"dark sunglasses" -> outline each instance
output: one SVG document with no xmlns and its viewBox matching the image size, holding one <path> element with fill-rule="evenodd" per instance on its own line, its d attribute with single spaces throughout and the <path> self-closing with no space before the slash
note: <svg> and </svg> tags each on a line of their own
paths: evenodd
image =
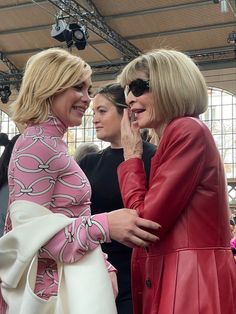
<svg viewBox="0 0 236 314">
<path fill-rule="evenodd" d="M 128 85 L 126 85 L 124 91 L 126 99 L 128 95 L 130 91 L 131 91 L 134 96 L 137 97 L 138 97 L 144 94 L 144 92 L 150 91 L 149 90 L 149 80 L 147 80 L 137 79 L 133 81 Z"/>
</svg>

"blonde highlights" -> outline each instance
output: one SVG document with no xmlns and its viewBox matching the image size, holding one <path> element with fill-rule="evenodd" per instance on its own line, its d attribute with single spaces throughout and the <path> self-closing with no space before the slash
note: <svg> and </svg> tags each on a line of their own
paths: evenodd
<svg viewBox="0 0 236 314">
<path fill-rule="evenodd" d="M 11 105 L 11 119 L 17 123 L 23 124 L 31 122 L 34 123 L 38 123 L 46 120 L 48 115 L 53 98 L 53 96 L 67 89 L 68 88 L 76 85 L 88 78 L 91 74 L 91 69 L 89 65 L 83 61 L 80 57 L 73 55 L 67 51 L 59 48 L 51 48 L 33 55 L 27 62 L 24 75 L 18 97 Z"/>
<path fill-rule="evenodd" d="M 123 87 L 128 84 L 133 80 L 140 77 L 140 74 L 150 80 L 150 90 L 153 96 L 154 121 L 160 121 L 164 123 L 168 122 L 174 118 L 182 116 L 198 116 L 207 110 L 208 102 L 208 98 L 207 87 L 203 76 L 198 68 L 192 60 L 186 55 L 178 51 L 162 49 L 158 49 L 146 53 L 138 57 L 129 63 L 123 70 L 118 79 Z"/>
</svg>

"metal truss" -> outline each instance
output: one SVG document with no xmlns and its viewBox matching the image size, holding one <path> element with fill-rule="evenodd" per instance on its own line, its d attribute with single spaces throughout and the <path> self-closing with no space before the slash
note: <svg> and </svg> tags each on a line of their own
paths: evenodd
<svg viewBox="0 0 236 314">
<path fill-rule="evenodd" d="M 10 71 L 6 72 L 0 71 L 0 86 L 8 85 L 9 86 L 13 86 L 18 90 L 19 90 L 22 78 L 22 74 L 16 66 L 7 58 L 3 52 L 0 52 L 0 60 L 6 65 L 9 70 Z"/>
<path fill-rule="evenodd" d="M 58 14 L 57 18 L 77 20 L 76 21 L 82 24 L 118 50 L 122 54 L 122 59 L 102 62 L 90 64 L 93 70 L 93 80 L 96 81 L 110 79 L 114 79 L 120 72 L 125 65 L 132 59 L 141 54 L 140 50 L 125 39 L 108 26 L 105 20 L 98 11 L 92 0 L 86 0 L 87 7 L 80 4 L 75 0 L 47 0 L 53 5 L 58 8 Z M 194 59 L 199 66 L 203 69 L 216 63 L 221 64 L 225 62 L 231 63 L 236 59 L 235 47 L 220 47 L 216 49 L 210 49 L 186 52 L 190 57 Z M 11 62 L 4 54 L 0 52 L 0 59 L 6 64 L 10 71 L 9 73 L 0 72 L 0 86 L 6 84 L 14 86 L 18 89 L 22 79 L 22 74 Z M 198 1 L 200 6 L 209 1 Z M 39 0 L 39 2 L 45 2 L 40 0 Z"/>
<path fill-rule="evenodd" d="M 86 25 L 86 27 L 96 34 L 104 40 L 109 43 L 114 47 L 122 54 L 124 59 L 130 60 L 138 56 L 141 52 L 139 49 L 126 40 L 106 24 L 105 20 L 99 13 L 91 0 L 87 0 L 87 5 L 91 8 L 91 12 L 86 8 L 74 0 L 47 0 L 55 6 L 62 12 L 62 16 L 65 15 L 77 20 L 82 23 Z"/>
<path fill-rule="evenodd" d="M 120 64 L 126 64 L 127 62 L 141 54 L 141 51 L 117 33 L 107 25 L 103 17 L 101 16 L 91 0 L 86 0 L 89 8 L 91 9 L 90 11 L 86 8 L 78 3 L 74 0 L 47 0 L 55 6 L 60 10 L 60 14 L 59 18 L 72 19 L 77 21 L 82 24 L 86 25 L 86 27 L 117 49 L 121 54 L 124 62 Z M 8 58 L 3 54 L 5 53 L 0 52 L 0 58 L 3 63 L 8 67 L 10 73 L 0 72 L 0 85 L 10 85 L 16 87 L 18 90 L 22 79 L 22 74 Z M 94 65 L 93 70 L 96 77 L 104 74 L 105 71 L 108 75 L 114 75 L 121 69 L 121 65 L 117 66 L 116 62 L 109 61 L 101 66 Z"/>
<path fill-rule="evenodd" d="M 19 72 L 19 71 L 15 65 L 7 58 L 3 52 L 0 52 L 0 59 L 5 65 L 6 63 L 6 65 L 10 71 L 10 73 L 15 73 Z"/>
<path fill-rule="evenodd" d="M 198 50 L 186 52 L 186 54 L 193 58 L 196 63 L 200 66 L 201 70 L 208 70 L 217 66 L 222 67 L 234 67 L 236 59 L 236 51 L 234 46 L 229 46 L 227 47 L 220 47 L 212 49 L 208 49 Z M 128 60 L 114 60 L 110 61 L 106 61 L 97 63 L 89 63 L 93 71 L 93 80 L 96 81 L 112 79 L 115 79 L 117 75 L 121 72 L 122 68 L 130 61 Z M 10 85 L 17 88 L 20 84 L 22 79 L 22 72 L 18 71 L 14 65 L 5 57 L 3 53 L 0 53 L 1 58 L 12 68 L 12 73 L 7 73 L 0 71 L 0 86 L 5 85 Z"/>
</svg>

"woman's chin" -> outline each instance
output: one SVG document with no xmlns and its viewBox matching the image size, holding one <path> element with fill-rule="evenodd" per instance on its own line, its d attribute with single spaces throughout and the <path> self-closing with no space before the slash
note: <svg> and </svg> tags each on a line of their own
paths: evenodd
<svg viewBox="0 0 236 314">
<path fill-rule="evenodd" d="M 75 120 L 71 121 L 70 120 L 69 127 L 76 127 L 81 125 L 82 123 L 82 118 L 78 119 Z"/>
<path fill-rule="evenodd" d="M 147 128 L 151 127 L 150 126 L 150 122 L 149 124 L 148 121 L 137 120 L 138 125 L 140 129 Z"/>
</svg>

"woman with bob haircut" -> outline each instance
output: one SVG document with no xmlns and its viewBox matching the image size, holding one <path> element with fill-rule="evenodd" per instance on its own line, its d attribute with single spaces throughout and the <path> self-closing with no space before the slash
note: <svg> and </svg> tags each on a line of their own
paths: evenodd
<svg viewBox="0 0 236 314">
<path fill-rule="evenodd" d="M 138 217 L 136 211 L 125 208 L 111 212 L 91 216 L 90 206 L 91 188 L 87 178 L 72 156 L 69 156 L 67 145 L 62 139 L 69 127 L 79 126 L 90 102 L 91 74 L 91 67 L 80 58 L 62 49 L 52 48 L 32 56 L 27 63 L 20 91 L 16 101 L 11 105 L 12 118 L 14 122 L 26 125 L 25 131 L 18 139 L 9 166 L 8 180 L 10 197 L 5 229 L 7 233 L 0 239 L 0 266 L 1 292 L 6 304 L 1 306 L 1 313 L 8 313 L 41 314 L 46 313 L 65 314 L 80 313 L 79 305 L 84 302 L 86 306 L 82 313 L 100 313 L 99 304 L 107 300 L 113 309 L 106 309 L 103 313 L 112 314 L 116 312 L 113 294 L 98 296 L 102 285 L 96 283 L 95 278 L 85 280 L 83 283 L 90 284 L 89 291 L 84 287 L 81 295 L 74 286 L 70 286 L 68 282 L 76 284 L 82 280 L 73 276 L 68 279 L 68 265 L 80 264 L 90 253 L 99 249 L 100 243 L 109 242 L 114 239 L 132 247 L 147 246 L 152 242 L 158 240 L 156 236 L 143 229 L 156 230 L 159 225 Z M 117 295 L 116 269 L 105 259 L 102 260 L 103 268 L 106 262 L 105 274 L 109 274 L 113 285 L 114 295 Z M 60 299 L 60 306 L 55 310 L 50 307 L 58 304 L 55 298 L 62 291 L 63 298 L 69 290 L 69 296 L 66 300 Z M 92 289 L 95 285 L 96 291 L 92 296 Z M 75 303 L 71 304 L 73 293 Z M 76 268 L 69 268 L 70 272 Z M 91 300 L 86 300 L 89 295 Z M 95 300 L 99 296 L 99 302 Z"/>
<path fill-rule="evenodd" d="M 236 266 L 229 245 L 230 238 L 228 205 L 224 167 L 219 153 L 209 129 L 198 117 L 207 110 L 208 102 L 207 86 L 201 73 L 193 61 L 183 53 L 173 50 L 160 49 L 148 52 L 131 61 L 123 70 L 119 78 L 121 85 L 125 88 L 126 102 L 136 121 L 130 122 L 128 110 L 124 114 L 122 122 L 122 144 L 124 148 L 124 162 L 117 168 L 121 192 L 125 206 L 136 210 L 140 217 L 157 222 L 162 226 L 155 234 L 161 239 L 147 248 L 134 248 L 132 259 L 132 281 L 134 314 L 231 314 L 236 312 Z M 149 181 L 147 185 L 142 159 L 142 148 L 139 131 L 142 128 L 153 128 L 160 141 L 157 152 L 152 159 Z"/>
</svg>

